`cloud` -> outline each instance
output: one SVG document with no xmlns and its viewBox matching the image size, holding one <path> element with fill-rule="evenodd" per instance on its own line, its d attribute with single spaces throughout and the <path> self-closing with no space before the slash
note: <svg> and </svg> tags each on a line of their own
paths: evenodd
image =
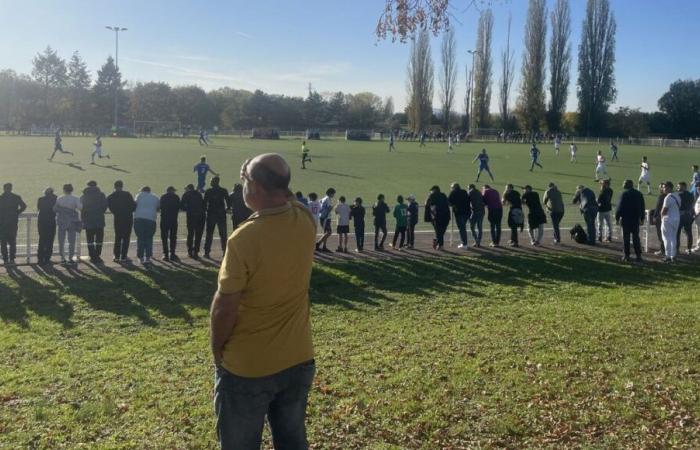
<svg viewBox="0 0 700 450">
<path fill-rule="evenodd" d="M 255 38 L 251 35 L 247 33 L 240 31 L 236 31 L 235 34 L 246 39 L 247 39 L 251 40 Z"/>
<path fill-rule="evenodd" d="M 134 63 L 163 69 L 167 73 L 181 78 L 185 78 L 196 83 L 209 84 L 213 81 L 223 83 L 234 83 L 240 85 L 245 85 L 256 88 L 261 86 L 251 82 L 239 76 L 232 75 L 227 73 L 208 71 L 158 62 L 127 57 L 124 60 Z"/>
<path fill-rule="evenodd" d="M 280 82 L 301 83 L 322 81 L 326 78 L 343 74 L 351 71 L 351 63 L 344 61 L 339 61 L 330 63 L 311 63 L 307 64 L 301 63 L 302 69 L 298 71 L 285 72 L 271 75 L 272 79 Z"/>
</svg>

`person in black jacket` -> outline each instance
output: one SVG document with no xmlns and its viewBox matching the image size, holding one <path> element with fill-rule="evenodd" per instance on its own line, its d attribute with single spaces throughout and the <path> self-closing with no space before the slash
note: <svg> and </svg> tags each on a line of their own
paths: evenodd
<svg viewBox="0 0 700 450">
<path fill-rule="evenodd" d="M 598 207 L 597 221 L 598 231 L 597 237 L 599 242 L 603 242 L 604 223 L 607 227 L 606 242 L 612 242 L 612 223 L 611 216 L 613 191 L 610 185 L 610 180 L 608 179 L 602 181 L 600 191 L 597 199 Z"/>
<path fill-rule="evenodd" d="M 185 188 L 185 192 L 182 197 L 181 202 L 181 209 L 186 212 L 187 234 L 187 243 L 188 255 L 197 260 L 201 244 L 201 240 L 205 224 L 205 218 L 204 201 L 200 192 L 196 190 L 193 184 L 188 184 Z"/>
<path fill-rule="evenodd" d="M 215 228 L 218 228 L 222 253 L 226 252 L 227 234 L 226 213 L 230 206 L 230 198 L 227 190 L 220 186 L 220 178 L 216 176 L 211 179 L 211 187 L 206 190 L 204 197 L 204 203 L 206 214 L 206 234 L 204 248 L 204 258 L 210 258 L 210 253 L 213 240 L 213 235 Z"/>
<path fill-rule="evenodd" d="M 658 187 L 659 191 L 655 208 L 652 215 L 660 248 L 658 251 L 654 252 L 655 255 L 665 255 L 665 250 L 661 228 L 662 219 L 661 212 L 666 195 L 664 192 L 664 183 L 660 183 Z"/>
<path fill-rule="evenodd" d="M 120 179 L 114 182 L 114 192 L 110 194 L 107 198 L 108 207 L 113 216 L 114 235 L 113 262 L 128 262 L 128 252 L 130 244 L 130 238 L 133 226 L 133 215 L 136 205 L 133 196 L 127 191 L 123 191 L 123 183 Z"/>
<path fill-rule="evenodd" d="M 432 186 L 430 193 L 425 205 L 425 221 L 432 223 L 435 231 L 434 249 L 438 250 L 442 250 L 444 246 L 444 236 L 450 221 L 450 213 L 449 202 L 446 195 L 440 191 L 439 186 Z"/>
<path fill-rule="evenodd" d="M 681 200 L 679 209 L 680 215 L 680 220 L 677 235 L 677 246 L 681 248 L 681 231 L 685 232 L 687 239 L 687 248 L 685 252 L 687 254 L 691 254 L 693 246 L 693 231 L 692 229 L 695 217 L 694 212 L 694 207 L 695 199 L 692 193 L 688 191 L 687 183 L 683 181 L 678 183 L 677 188 L 678 193 Z"/>
<path fill-rule="evenodd" d="M 356 252 L 361 253 L 363 250 L 364 244 L 365 222 L 365 209 L 362 205 L 362 198 L 357 197 L 354 203 L 351 207 L 351 211 L 350 216 L 353 221 L 354 225 L 355 234 L 356 240 Z"/>
<path fill-rule="evenodd" d="M 160 197 L 160 211 L 161 215 L 160 220 L 161 239 L 163 248 L 163 260 L 168 261 L 172 260 L 177 262 L 176 249 L 177 241 L 178 219 L 181 203 L 180 197 L 176 194 L 176 190 L 173 186 L 169 186 L 166 190 L 166 194 Z"/>
<path fill-rule="evenodd" d="M 544 225 L 546 222 L 546 215 L 542 206 L 539 195 L 530 185 L 525 185 L 521 200 L 522 204 L 528 206 L 527 222 L 528 220 L 528 230 L 530 237 L 532 246 L 540 246 L 544 231 Z"/>
<path fill-rule="evenodd" d="M 374 250 L 384 250 L 383 245 L 387 235 L 386 216 L 390 211 L 389 206 L 384 202 L 385 196 L 379 193 L 376 204 L 372 208 L 372 212 L 374 217 L 375 239 Z M 379 236 L 380 230 L 382 233 L 382 237 L 379 241 Z"/>
<path fill-rule="evenodd" d="M 97 186 L 96 181 L 89 181 L 80 199 L 82 206 L 81 213 L 81 217 L 86 234 L 87 244 L 91 263 L 102 264 L 101 254 L 104 239 L 105 217 L 105 213 L 108 207 L 108 203 L 106 197 Z"/>
<path fill-rule="evenodd" d="M 40 197 L 37 202 L 38 218 L 38 226 L 39 242 L 37 254 L 39 265 L 45 265 L 50 264 L 50 260 L 53 253 L 53 248 L 56 232 L 56 216 L 53 208 L 56 203 L 57 197 L 54 193 L 53 188 L 49 187 L 44 192 L 44 196 Z"/>
<path fill-rule="evenodd" d="M 595 193 L 590 189 L 582 185 L 578 185 L 573 201 L 573 204 L 578 204 L 582 215 L 586 224 L 587 242 L 588 245 L 595 245 L 595 220 L 598 210 L 598 205 Z"/>
<path fill-rule="evenodd" d="M 419 206 L 414 195 L 412 194 L 408 196 L 408 217 L 407 240 L 407 246 L 409 249 L 413 249 L 415 245 L 415 228 L 418 223 L 419 219 Z"/>
<path fill-rule="evenodd" d="M 230 201 L 233 226 L 232 231 L 235 231 L 239 225 L 249 218 L 253 211 L 249 209 L 245 203 L 243 196 L 243 189 L 241 184 L 235 184 L 232 192 L 230 196 Z"/>
<path fill-rule="evenodd" d="M 624 252 L 623 261 L 629 261 L 630 257 L 630 235 L 632 238 L 633 244 L 637 262 L 641 262 L 641 246 L 639 233 L 640 227 L 644 222 L 645 218 L 645 204 L 643 195 L 638 190 L 634 189 L 634 185 L 633 181 L 628 179 L 624 183 L 623 187 L 624 191 L 619 199 L 615 215 L 616 223 L 621 224 L 623 229 L 623 234 Z"/>
<path fill-rule="evenodd" d="M 27 205 L 23 201 L 20 196 L 12 193 L 13 186 L 10 182 L 3 185 L 3 192 L 0 196 L 0 249 L 3 261 L 5 265 L 14 265 L 16 253 L 16 241 L 19 215 L 26 210 Z"/>
<path fill-rule="evenodd" d="M 459 183 L 452 183 L 450 193 L 448 197 L 448 201 L 452 209 L 457 225 L 461 242 L 458 246 L 458 248 L 467 250 L 468 246 L 468 236 L 466 228 L 467 222 L 471 214 L 471 211 L 468 192 L 460 187 Z"/>
</svg>

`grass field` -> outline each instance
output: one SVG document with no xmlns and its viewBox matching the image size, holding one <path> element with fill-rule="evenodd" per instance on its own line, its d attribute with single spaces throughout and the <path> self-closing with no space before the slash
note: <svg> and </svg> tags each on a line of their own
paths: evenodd
<svg viewBox="0 0 700 450">
<path fill-rule="evenodd" d="M 215 138 L 213 145 L 206 149 L 199 146 L 196 139 L 104 139 L 104 151 L 112 155 L 112 160 L 103 159 L 95 166 L 90 166 L 91 138 L 64 138 L 64 148 L 75 152 L 76 156 L 57 155 L 53 164 L 47 161 L 53 147 L 53 138 L 15 137 L 0 137 L 0 153 L 4 161 L 0 168 L 0 182 L 14 182 L 16 192 L 28 199 L 33 208 L 34 201 L 48 184 L 58 188 L 70 181 L 77 189 L 94 178 L 108 193 L 115 179 L 122 179 L 133 193 L 146 183 L 156 192 L 162 193 L 169 184 L 181 190 L 185 184 L 197 182 L 192 168 L 202 154 L 206 154 L 213 169 L 221 173 L 223 186 L 230 188 L 238 179 L 238 172 L 243 160 L 262 152 L 274 151 L 285 155 L 293 165 L 293 188 L 307 193 L 314 191 L 321 194 L 331 185 L 348 198 L 362 196 L 366 203 L 373 201 L 379 192 L 384 193 L 391 203 L 397 194 L 414 193 L 421 202 L 431 185 L 437 184 L 446 190 L 451 182 L 456 181 L 464 185 L 474 181 L 476 166 L 471 161 L 484 144 L 461 144 L 453 155 L 446 154 L 446 143 L 429 143 L 426 149 L 419 149 L 416 142 L 398 142 L 398 153 L 388 154 L 386 142 L 347 142 L 342 140 L 310 141 L 312 161 L 309 170 L 299 171 L 300 140 L 265 141 L 231 138 Z M 498 191 L 509 181 L 517 185 L 530 184 L 541 192 L 550 181 L 557 183 L 563 192 L 572 194 L 578 184 L 593 184 L 595 152 L 600 149 L 609 157 L 607 145 L 579 145 L 578 164 L 570 164 L 567 145 L 563 145 L 562 154 L 556 159 L 551 145 L 541 145 L 543 171 L 529 172 L 529 146 L 522 144 L 487 144 Z M 620 151 L 621 162 L 608 164 L 608 171 L 613 180 L 613 186 L 618 192 L 624 178 L 638 179 L 641 156 L 649 156 L 652 183 L 658 184 L 661 180 L 689 180 L 692 164 L 700 164 L 700 150 L 621 146 Z M 481 182 L 489 181 L 482 176 Z"/>
<path fill-rule="evenodd" d="M 311 287 L 313 328 L 318 372 L 310 398 L 308 426 L 311 444 L 316 449 L 611 448 L 698 448 L 700 436 L 700 312 L 697 259 L 670 267 L 652 262 L 639 266 L 620 265 L 585 248 L 575 254 L 524 248 L 518 253 L 481 256 L 361 259 L 315 264 Z M 208 305 L 215 286 L 216 266 L 158 264 L 151 270 L 89 267 L 43 271 L 34 265 L 0 275 L 0 448 L 200 449 L 215 448 L 214 421 L 211 397 L 213 378 L 208 349 Z M 349 197 L 416 193 L 421 199 L 431 185 L 473 181 L 475 167 L 470 163 L 480 144 L 461 145 L 453 156 L 439 143 L 420 151 L 415 143 L 399 143 L 397 154 L 387 154 L 385 143 L 311 142 L 313 162 L 308 172 L 297 169 L 300 141 L 258 141 L 219 138 L 206 152 L 214 169 L 223 173 L 223 185 L 230 188 L 244 159 L 262 151 L 278 151 L 295 161 L 293 179 L 295 189 L 320 192 L 330 185 Z M 48 163 L 52 139 L 0 137 L 0 182 L 12 181 L 31 206 L 45 186 L 71 182 L 79 187 L 92 178 L 107 187 L 120 177 L 132 191 L 147 183 L 158 193 L 171 183 L 180 188 L 195 179 L 191 168 L 203 151 L 194 140 L 104 140 L 104 147 L 114 158 L 90 167 L 91 139 L 65 138 L 65 148 L 76 151 L 77 157 L 57 156 L 58 163 Z M 592 185 L 594 146 L 579 146 L 579 164 L 570 164 L 564 151 L 557 161 L 550 146 L 542 146 L 544 171 L 530 174 L 527 145 L 488 145 L 497 186 L 529 183 L 541 190 L 551 179 L 569 194 L 579 182 Z M 700 161 L 698 150 L 620 147 L 621 162 L 608 166 L 617 192 L 623 178 L 637 179 L 640 156 L 649 155 L 653 181 L 688 179 L 690 164 Z"/>
</svg>

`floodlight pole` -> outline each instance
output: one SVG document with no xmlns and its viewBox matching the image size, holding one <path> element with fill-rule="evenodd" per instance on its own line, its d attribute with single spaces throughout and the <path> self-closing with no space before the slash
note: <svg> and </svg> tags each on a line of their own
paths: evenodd
<svg viewBox="0 0 700 450">
<path fill-rule="evenodd" d="M 127 31 L 127 28 L 120 27 L 116 26 L 106 26 L 105 28 L 115 32 L 115 65 L 117 73 L 119 69 L 118 62 L 119 38 L 119 31 Z M 114 109 L 114 132 L 118 134 L 118 99 L 119 91 L 118 87 L 115 88 Z"/>
</svg>

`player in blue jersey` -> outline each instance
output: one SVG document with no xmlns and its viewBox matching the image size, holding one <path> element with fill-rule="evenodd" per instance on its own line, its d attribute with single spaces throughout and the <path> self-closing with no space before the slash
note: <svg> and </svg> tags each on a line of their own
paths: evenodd
<svg viewBox="0 0 700 450">
<path fill-rule="evenodd" d="M 541 168 L 543 168 L 543 167 L 538 161 L 538 159 L 540 155 L 540 151 L 536 146 L 534 142 L 530 150 L 531 162 L 531 166 L 530 171 L 532 172 L 533 171 L 535 166 L 537 166 Z"/>
<path fill-rule="evenodd" d="M 481 153 L 480 153 L 474 158 L 473 163 L 479 160 L 479 167 L 477 175 L 476 182 L 478 182 L 481 174 L 484 170 L 488 173 L 492 181 L 495 181 L 489 167 L 489 158 L 486 152 L 486 149 L 484 148 Z"/>
<path fill-rule="evenodd" d="M 206 162 L 206 156 L 202 156 L 199 163 L 194 166 L 194 172 L 197 172 L 197 189 L 199 192 L 203 192 L 206 185 L 206 175 L 211 172 L 215 177 L 220 175 L 214 172 Z"/>
<path fill-rule="evenodd" d="M 65 151 L 62 146 L 62 138 L 60 133 L 60 129 L 55 132 L 54 143 L 54 149 L 51 157 L 47 160 L 52 161 L 56 153 L 59 152 L 64 154 L 68 154 L 73 155 L 73 153 L 69 151 Z"/>
<path fill-rule="evenodd" d="M 204 146 L 203 145 L 208 147 L 209 143 L 207 134 L 205 130 L 204 129 L 200 129 L 198 142 L 200 146 Z"/>
</svg>

